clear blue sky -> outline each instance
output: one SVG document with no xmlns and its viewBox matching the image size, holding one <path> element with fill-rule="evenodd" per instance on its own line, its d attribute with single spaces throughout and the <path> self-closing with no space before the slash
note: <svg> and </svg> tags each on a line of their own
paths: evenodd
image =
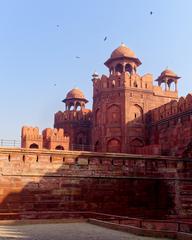
<svg viewBox="0 0 192 240">
<path fill-rule="evenodd" d="M 92 100 L 92 88 L 91 75 L 95 69 L 100 74 L 108 72 L 103 63 L 110 56 L 111 52 L 123 42 L 134 51 L 142 62 L 138 70 L 139 74 L 152 73 L 155 79 L 167 66 L 181 76 L 179 87 L 180 96 L 185 95 L 192 90 L 192 16 L 191 12 L 192 6 L 192 0 L 123 0 L 119 1 L 115 0 L 67 0 L 0 0 L 0 79 L 1 83 L 0 94 L 0 108 L 1 112 L 0 127 L 0 139 L 20 139 L 21 125 L 39 126 L 41 129 L 53 126 L 54 113 L 65 108 L 61 101 L 72 87 L 80 87 L 90 101 L 90 108 Z M 102 40 L 107 36 L 107 42 Z M 81 59 L 75 59 L 78 55 Z M 150 11 L 154 12 L 150 16 Z"/>
</svg>

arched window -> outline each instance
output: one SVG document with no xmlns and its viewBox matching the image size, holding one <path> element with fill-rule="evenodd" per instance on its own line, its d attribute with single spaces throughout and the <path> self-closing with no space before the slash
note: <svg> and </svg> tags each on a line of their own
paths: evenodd
<svg viewBox="0 0 192 240">
<path fill-rule="evenodd" d="M 74 105 L 72 104 L 69 105 L 69 110 L 72 111 L 74 110 Z"/>
<path fill-rule="evenodd" d="M 110 69 L 110 74 L 111 76 L 114 72 L 114 68 L 112 66 Z"/>
<path fill-rule="evenodd" d="M 132 66 L 130 64 L 126 64 L 125 67 L 125 71 L 130 73 L 131 75 L 132 71 Z"/>
<path fill-rule="evenodd" d="M 174 91 L 175 89 L 174 90 L 174 85 L 172 84 L 174 81 L 174 79 L 169 78 L 167 82 L 169 89 L 169 90 Z"/>
<path fill-rule="evenodd" d="M 78 111 L 82 110 L 81 109 L 81 105 L 79 104 L 77 104 L 76 109 Z"/>
<path fill-rule="evenodd" d="M 117 72 L 122 73 L 123 72 L 123 68 L 122 64 L 117 64 L 115 68 L 115 72 Z"/>
<path fill-rule="evenodd" d="M 110 106 L 107 110 L 107 123 L 119 123 L 120 125 L 121 119 L 121 114 L 120 107 L 117 105 L 114 105 Z"/>
<path fill-rule="evenodd" d="M 121 152 L 121 144 L 119 140 L 114 138 L 112 139 L 110 139 L 107 143 L 107 152 L 114 152 L 118 153 Z"/>
<path fill-rule="evenodd" d="M 57 145 L 55 149 L 58 150 L 64 150 L 64 147 L 60 145 L 58 145 L 58 147 Z"/>
<path fill-rule="evenodd" d="M 39 148 L 38 144 L 34 143 L 30 145 L 30 148 L 34 149 L 38 149 Z"/>
</svg>

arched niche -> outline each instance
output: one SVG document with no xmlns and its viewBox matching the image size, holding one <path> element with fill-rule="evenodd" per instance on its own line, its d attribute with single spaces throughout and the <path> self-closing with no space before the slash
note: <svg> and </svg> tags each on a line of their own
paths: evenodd
<svg viewBox="0 0 192 240">
<path fill-rule="evenodd" d="M 76 144 L 81 145 L 85 145 L 87 142 L 87 138 L 85 133 L 81 132 L 77 134 L 76 139 Z"/>
<path fill-rule="evenodd" d="M 138 85 L 137 81 L 134 81 L 133 86 L 137 88 L 138 86 Z"/>
<path fill-rule="evenodd" d="M 107 152 L 113 152 L 117 153 L 121 152 L 121 144 L 120 140 L 116 139 L 117 138 L 114 138 L 110 139 L 107 143 Z"/>
<path fill-rule="evenodd" d="M 132 106 L 131 107 L 129 113 L 128 120 L 130 121 L 139 122 L 143 122 L 143 110 L 141 106 L 137 104 L 136 104 Z"/>
<path fill-rule="evenodd" d="M 137 138 L 133 139 L 130 143 L 130 147 L 131 153 L 135 154 L 138 153 L 138 149 L 144 146 L 144 145 L 143 141 L 139 138 Z"/>
<path fill-rule="evenodd" d="M 111 105 L 107 110 L 107 123 L 110 124 L 117 123 L 115 124 L 120 124 L 121 122 L 121 113 L 120 106 L 113 104 L 115 105 Z"/>
<path fill-rule="evenodd" d="M 58 145 L 54 148 L 57 150 L 64 150 L 64 147 L 62 145 Z"/>
<path fill-rule="evenodd" d="M 34 149 L 38 149 L 39 148 L 38 144 L 34 143 L 32 143 L 29 148 Z"/>
</svg>

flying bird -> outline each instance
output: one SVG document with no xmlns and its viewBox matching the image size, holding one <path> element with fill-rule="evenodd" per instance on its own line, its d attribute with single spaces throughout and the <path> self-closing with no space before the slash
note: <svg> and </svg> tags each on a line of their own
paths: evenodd
<svg viewBox="0 0 192 240">
<path fill-rule="evenodd" d="M 108 40 L 107 39 L 107 36 L 105 36 L 104 41 Z"/>
<path fill-rule="evenodd" d="M 55 25 L 58 27 L 59 27 L 59 25 Z"/>
<path fill-rule="evenodd" d="M 150 15 L 154 14 L 152 13 L 154 12 L 150 11 Z"/>
<path fill-rule="evenodd" d="M 81 56 L 76 56 L 76 59 L 79 59 L 80 57 Z"/>
</svg>

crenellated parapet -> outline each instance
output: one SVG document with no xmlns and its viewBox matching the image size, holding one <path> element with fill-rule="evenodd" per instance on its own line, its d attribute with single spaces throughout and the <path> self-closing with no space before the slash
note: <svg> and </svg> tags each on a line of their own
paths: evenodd
<svg viewBox="0 0 192 240">
<path fill-rule="evenodd" d="M 64 134 L 64 130 L 62 129 L 56 129 L 46 128 L 40 135 L 39 128 L 35 127 L 23 127 L 22 130 L 21 138 L 22 148 L 42 149 L 43 148 L 53 150 L 51 149 L 62 150 L 68 150 L 69 148 L 69 137 L 65 136 Z"/>
<path fill-rule="evenodd" d="M 153 89 L 153 79 L 151 74 L 147 74 L 143 76 L 138 75 L 137 73 L 131 74 L 128 73 L 128 72 L 125 72 L 121 73 L 117 73 L 111 74 L 108 78 L 106 75 L 102 75 L 100 78 L 99 75 L 92 74 L 93 78 L 92 80 L 93 82 L 94 96 L 95 96 L 101 92 L 104 91 L 111 91 L 116 89 L 127 88 L 138 90 L 145 90 L 152 91 Z"/>
<path fill-rule="evenodd" d="M 90 121 L 92 116 L 92 114 L 91 110 L 87 109 L 83 109 L 82 111 L 73 111 L 75 110 L 69 111 L 67 110 L 63 112 L 61 111 L 60 111 L 56 113 L 55 114 L 55 124 L 60 123 L 62 123 L 66 121 L 71 121 L 86 120 Z"/>
<path fill-rule="evenodd" d="M 64 129 L 57 129 L 45 128 L 42 133 L 43 137 L 43 147 L 47 149 L 51 149 L 64 150 L 69 149 L 69 137 L 64 135 Z"/>
<path fill-rule="evenodd" d="M 41 150 L 42 146 L 42 136 L 39 131 L 39 128 L 37 127 L 30 127 L 24 126 L 22 127 L 21 140 L 21 147 L 24 148 L 40 148 Z"/>
<path fill-rule="evenodd" d="M 153 122 L 157 122 L 168 118 L 173 116 L 182 114 L 183 113 L 187 112 L 191 110 L 192 112 L 192 94 L 188 94 L 184 99 L 184 97 L 180 97 L 178 101 L 176 100 L 174 100 L 155 109 L 151 110 L 151 121 Z"/>
</svg>

